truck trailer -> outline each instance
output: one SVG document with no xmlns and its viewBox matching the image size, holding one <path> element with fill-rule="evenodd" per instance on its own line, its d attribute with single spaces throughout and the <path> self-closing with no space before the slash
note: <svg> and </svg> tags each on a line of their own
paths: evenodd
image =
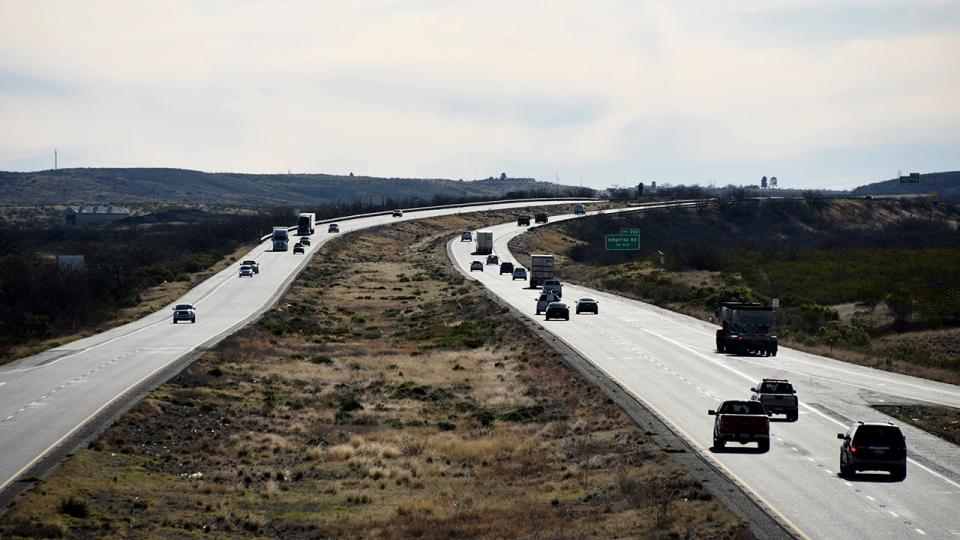
<svg viewBox="0 0 960 540">
<path fill-rule="evenodd" d="M 772 333 L 776 322 L 776 313 L 773 307 L 755 303 L 722 302 L 716 311 L 716 315 L 722 326 L 716 333 L 716 344 L 718 352 L 740 355 L 755 354 L 767 356 L 776 356 L 778 347 L 777 337 Z"/>
<path fill-rule="evenodd" d="M 531 256 L 531 265 L 529 274 L 530 278 L 530 288 L 537 288 L 543 285 L 544 281 L 555 279 L 554 255 L 535 254 Z"/>
<path fill-rule="evenodd" d="M 476 238 L 476 254 L 485 255 L 493 253 L 493 235 L 492 231 L 477 231 Z"/>
<path fill-rule="evenodd" d="M 285 227 L 274 227 L 272 235 L 273 251 L 287 251 L 289 239 L 288 229 Z"/>
<path fill-rule="evenodd" d="M 314 213 L 301 213 L 298 217 L 298 224 L 297 231 L 298 235 L 303 236 L 312 235 L 315 231 L 315 223 L 316 219 Z"/>
</svg>

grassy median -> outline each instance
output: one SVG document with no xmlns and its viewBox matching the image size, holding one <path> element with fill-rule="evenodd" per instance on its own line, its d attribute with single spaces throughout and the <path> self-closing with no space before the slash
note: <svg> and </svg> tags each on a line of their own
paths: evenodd
<svg viewBox="0 0 960 540">
<path fill-rule="evenodd" d="M 745 527 L 595 389 L 566 367 L 552 350 L 484 296 L 479 286 L 464 280 L 446 261 L 444 242 L 454 231 L 476 228 L 480 218 L 459 216 L 392 226 L 346 236 L 327 245 L 274 310 L 209 353 L 127 413 L 92 446 L 74 455 L 52 476 L 18 502 L 0 521 L 0 536 L 135 537 L 315 537 L 319 536 L 442 537 L 667 537 L 750 538 Z M 484 217 L 490 224 L 510 218 L 507 212 Z"/>
</svg>

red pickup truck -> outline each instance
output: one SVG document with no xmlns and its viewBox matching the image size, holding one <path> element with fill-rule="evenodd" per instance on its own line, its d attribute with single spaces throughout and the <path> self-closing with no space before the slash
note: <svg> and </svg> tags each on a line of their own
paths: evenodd
<svg viewBox="0 0 960 540">
<path fill-rule="evenodd" d="M 765 452 L 769 450 L 769 419 L 766 411 L 761 403 L 757 401 L 724 401 L 717 410 L 709 410 L 707 414 L 715 416 L 713 443 L 715 448 L 724 448 L 727 441 L 741 443 L 756 442 L 760 451 Z"/>
</svg>

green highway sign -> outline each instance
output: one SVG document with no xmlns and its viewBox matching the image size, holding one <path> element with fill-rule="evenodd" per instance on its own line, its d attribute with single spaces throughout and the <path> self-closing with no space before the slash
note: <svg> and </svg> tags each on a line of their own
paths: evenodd
<svg viewBox="0 0 960 540">
<path fill-rule="evenodd" d="M 900 176 L 900 184 L 920 184 L 920 173 L 910 173 L 910 176 Z"/>
<path fill-rule="evenodd" d="M 640 232 L 640 228 L 621 228 L 620 230 L 620 234 L 623 235 L 634 235 L 639 236 Z"/>
<path fill-rule="evenodd" d="M 639 250 L 639 236 L 631 234 L 611 234 L 605 236 L 605 246 L 606 250 Z"/>
</svg>

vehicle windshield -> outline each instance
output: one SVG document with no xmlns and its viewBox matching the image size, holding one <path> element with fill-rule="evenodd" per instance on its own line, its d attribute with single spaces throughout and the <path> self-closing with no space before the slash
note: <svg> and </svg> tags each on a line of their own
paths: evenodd
<svg viewBox="0 0 960 540">
<path fill-rule="evenodd" d="M 580 299 L 581 304 L 582 303 L 593 303 L 597 302 L 593 299 L 589 298 L 584 298 Z"/>
<path fill-rule="evenodd" d="M 855 445 L 898 445 L 902 444 L 903 438 L 899 428 L 892 426 L 881 426 L 865 425 L 858 428 L 853 441 Z"/>
<path fill-rule="evenodd" d="M 781 382 L 764 382 L 759 389 L 761 393 L 788 394 L 794 393 L 791 383 Z"/>
<path fill-rule="evenodd" d="M 736 402 L 725 402 L 720 408 L 719 413 L 724 414 L 761 415 L 766 413 L 763 407 L 759 402 L 753 401 L 738 401 Z"/>
</svg>

